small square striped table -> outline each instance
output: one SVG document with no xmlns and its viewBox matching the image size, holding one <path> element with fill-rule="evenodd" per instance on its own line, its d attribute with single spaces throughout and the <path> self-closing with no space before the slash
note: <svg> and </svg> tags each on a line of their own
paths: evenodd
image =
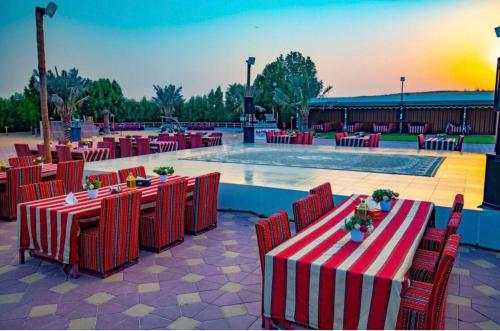
<svg viewBox="0 0 500 331">
<path fill-rule="evenodd" d="M 442 150 L 453 151 L 455 148 L 455 139 L 453 138 L 447 138 L 443 139 L 433 137 L 435 138 L 429 138 L 425 140 L 425 149 L 432 150 Z"/>
<path fill-rule="evenodd" d="M 366 146 L 369 139 L 369 137 L 367 136 L 359 137 L 361 136 L 347 136 L 349 137 L 344 137 L 340 138 L 340 146 L 355 147 L 364 147 Z"/>
</svg>

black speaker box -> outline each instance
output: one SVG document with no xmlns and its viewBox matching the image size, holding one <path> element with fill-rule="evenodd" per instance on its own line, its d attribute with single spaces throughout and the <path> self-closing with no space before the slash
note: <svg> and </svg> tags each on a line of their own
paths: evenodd
<svg viewBox="0 0 500 331">
<path fill-rule="evenodd" d="M 484 192 L 484 197 L 482 206 L 500 210 L 500 155 L 488 154 L 487 155 L 486 170 Z"/>
</svg>

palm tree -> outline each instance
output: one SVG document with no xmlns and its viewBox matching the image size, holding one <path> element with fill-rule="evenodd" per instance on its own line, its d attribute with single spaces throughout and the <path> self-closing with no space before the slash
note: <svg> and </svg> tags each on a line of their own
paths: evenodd
<svg viewBox="0 0 500 331">
<path fill-rule="evenodd" d="M 153 85 L 156 95 L 153 100 L 159 108 L 162 115 L 167 116 L 171 116 L 174 114 L 175 108 L 182 104 L 184 101 L 182 94 L 182 87 L 177 87 L 174 85 L 170 84 L 167 86 L 162 87 L 157 85 Z"/>
</svg>

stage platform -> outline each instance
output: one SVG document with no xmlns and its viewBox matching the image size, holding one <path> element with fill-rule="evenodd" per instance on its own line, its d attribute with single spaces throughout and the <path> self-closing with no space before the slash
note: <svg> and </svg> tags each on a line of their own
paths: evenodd
<svg viewBox="0 0 500 331">
<path fill-rule="evenodd" d="M 326 181 L 330 182 L 337 200 L 354 193 L 369 194 L 376 188 L 389 188 L 399 192 L 402 197 L 412 199 L 433 201 L 437 207 L 439 225 L 444 220 L 455 195 L 462 192 L 465 196 L 465 206 L 464 221 L 461 227 L 465 242 L 499 250 L 500 244 L 497 239 L 500 235 L 500 226 L 495 226 L 492 232 L 490 220 L 500 222 L 500 212 L 478 208 L 482 201 L 485 167 L 485 155 L 468 153 L 379 148 L 375 149 L 305 145 L 258 144 L 234 144 L 215 147 L 156 154 L 89 163 L 84 164 L 86 174 L 97 172 L 115 171 L 122 168 L 143 165 L 148 175 L 154 175 L 152 170 L 157 166 L 171 165 L 175 167 L 176 174 L 194 176 L 214 171 L 221 171 L 221 187 L 219 208 L 251 211 L 258 214 L 267 215 L 279 209 L 287 210 L 291 215 L 291 202 L 306 195 L 309 189 Z M 376 173 L 371 171 L 379 171 L 385 167 L 390 173 L 392 168 L 413 172 L 409 175 L 389 173 Z M 337 170 L 338 165 L 330 164 L 340 159 L 342 170 Z M 357 171 L 345 170 L 351 163 Z M 434 167 L 432 171 L 425 170 L 433 161 Z M 366 155 L 361 161 L 356 159 L 357 155 Z M 370 161 L 374 167 L 370 170 Z"/>
</svg>

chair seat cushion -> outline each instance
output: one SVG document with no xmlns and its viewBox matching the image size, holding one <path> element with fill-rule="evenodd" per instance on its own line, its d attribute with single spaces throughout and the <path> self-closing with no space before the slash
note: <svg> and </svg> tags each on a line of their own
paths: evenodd
<svg viewBox="0 0 500 331">
<path fill-rule="evenodd" d="M 412 280 L 423 282 L 432 283 L 434 278 L 434 276 L 439 258 L 439 253 L 437 252 L 419 249 L 418 249 L 413 260 L 412 266 L 410 272 L 410 276 Z"/>
<path fill-rule="evenodd" d="M 399 319 L 401 324 L 400 329 L 413 330 L 426 329 L 427 309 L 430 301 L 433 285 L 428 283 L 413 281 L 408 289 L 402 295 L 400 307 L 400 317 Z"/>
<path fill-rule="evenodd" d="M 139 222 L 140 244 L 145 247 L 156 248 L 158 245 L 157 240 L 158 242 L 158 222 L 156 222 L 155 211 L 141 215 Z"/>
<path fill-rule="evenodd" d="M 80 232 L 79 241 L 79 266 L 82 268 L 100 272 L 101 261 L 99 259 L 99 231 L 98 227 L 91 227 L 93 228 L 84 229 Z"/>
<path fill-rule="evenodd" d="M 436 228 L 427 228 L 421 241 L 419 247 L 421 249 L 438 252 L 440 252 L 444 244 L 446 235 L 446 229 Z"/>
</svg>

